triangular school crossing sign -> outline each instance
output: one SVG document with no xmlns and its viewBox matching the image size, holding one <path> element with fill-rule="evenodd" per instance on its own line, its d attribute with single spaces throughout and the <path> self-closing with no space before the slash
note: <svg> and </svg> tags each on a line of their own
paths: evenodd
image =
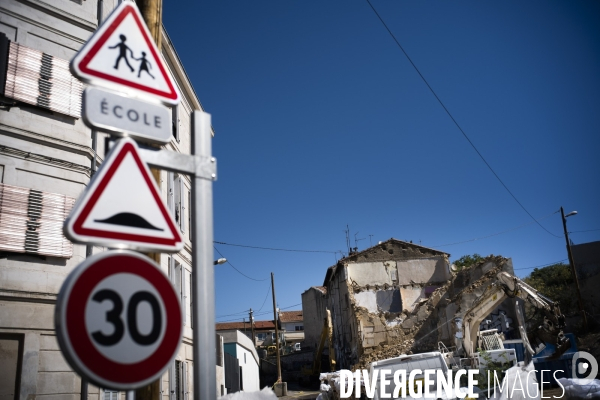
<svg viewBox="0 0 600 400">
<path fill-rule="evenodd" d="M 116 8 L 71 61 L 71 71 L 74 75 L 87 82 L 123 91 L 124 89 L 138 96 L 156 99 L 166 104 L 175 105 L 179 103 L 180 96 L 160 56 L 159 52 L 135 3 L 124 1 Z"/>
<path fill-rule="evenodd" d="M 96 244 L 113 248 L 126 248 L 143 251 L 177 252 L 183 248 L 183 239 L 171 215 L 167 209 L 148 167 L 140 157 L 136 143 L 131 139 L 120 139 L 93 178 L 85 192 L 81 195 L 64 224 L 65 235 L 75 242 Z"/>
</svg>

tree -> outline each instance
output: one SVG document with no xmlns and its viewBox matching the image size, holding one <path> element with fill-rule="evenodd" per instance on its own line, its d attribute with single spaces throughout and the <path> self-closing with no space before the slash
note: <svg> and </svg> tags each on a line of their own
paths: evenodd
<svg viewBox="0 0 600 400">
<path fill-rule="evenodd" d="M 566 315 L 574 313 L 578 311 L 577 302 L 577 296 L 570 266 L 567 264 L 560 263 L 538 269 L 537 267 L 527 277 L 523 279 L 525 283 L 529 284 L 545 296 L 554 301 L 558 302 L 562 313 Z"/>
<path fill-rule="evenodd" d="M 485 258 L 475 252 L 473 255 L 466 255 L 462 257 L 455 261 L 454 260 L 454 265 L 456 266 L 458 271 L 463 270 L 461 269 L 469 268 L 477 264 L 483 260 Z"/>
</svg>

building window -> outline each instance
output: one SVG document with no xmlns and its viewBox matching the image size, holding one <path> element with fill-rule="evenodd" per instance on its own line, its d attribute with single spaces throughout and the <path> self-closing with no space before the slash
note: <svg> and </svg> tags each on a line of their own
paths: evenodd
<svg viewBox="0 0 600 400">
<path fill-rule="evenodd" d="M 259 339 L 258 340 L 264 341 L 266 338 L 266 333 L 259 333 L 255 336 Z"/>
<path fill-rule="evenodd" d="M 191 210 L 192 200 L 191 195 L 191 191 L 187 190 L 188 206 L 187 212 L 188 228 L 188 233 L 190 241 L 192 240 L 192 228 L 191 230 L 192 224 L 191 218 L 192 216 Z"/>
<path fill-rule="evenodd" d="M 119 400 L 119 392 L 117 391 L 105 389 L 104 392 L 103 400 Z"/>
<path fill-rule="evenodd" d="M 188 395 L 187 386 L 187 363 L 180 361 L 176 360 L 172 369 L 172 373 L 170 381 L 170 388 L 172 396 L 171 398 L 175 400 L 187 400 Z"/>
<path fill-rule="evenodd" d="M 295 327 L 295 331 L 303 331 L 304 329 L 304 328 L 301 324 L 300 326 L 296 325 Z"/>
<path fill-rule="evenodd" d="M 169 276 L 174 286 L 177 293 L 179 294 L 181 303 L 184 309 L 183 312 L 183 324 L 186 325 L 187 319 L 186 304 L 187 294 L 186 287 L 187 275 L 186 277 L 187 272 L 183 266 L 178 261 L 171 257 L 170 256 L 169 261 L 170 261 Z"/>
<path fill-rule="evenodd" d="M 175 138 L 177 142 L 180 142 L 179 122 L 178 111 L 178 107 L 173 105 L 172 110 L 172 134 L 174 138 Z"/>
<path fill-rule="evenodd" d="M 193 308 L 192 289 L 192 279 L 191 272 L 186 272 L 188 279 L 187 281 L 189 285 L 189 296 L 190 316 L 190 328 L 194 329 L 193 328 L 193 321 L 194 323 L 193 316 Z"/>
<path fill-rule="evenodd" d="M 167 184 L 168 195 L 167 204 L 174 217 L 176 225 L 177 225 L 182 233 L 185 233 L 186 229 L 186 201 L 187 199 L 189 204 L 189 192 L 185 185 L 185 180 L 182 175 L 169 172 Z"/>
</svg>

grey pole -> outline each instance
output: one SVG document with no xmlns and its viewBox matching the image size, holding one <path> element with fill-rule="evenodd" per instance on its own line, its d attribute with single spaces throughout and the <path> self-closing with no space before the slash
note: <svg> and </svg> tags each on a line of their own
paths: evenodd
<svg viewBox="0 0 600 400">
<path fill-rule="evenodd" d="M 560 209 L 563 224 L 564 234 L 565 236 L 568 255 L 569 262 L 571 266 L 571 269 L 574 280 L 575 285 L 578 298 L 578 303 L 580 311 L 581 312 L 584 324 L 584 328 L 587 332 L 588 327 L 587 318 L 583 304 L 580 289 L 579 281 L 573 257 L 567 229 L 566 224 L 566 217 L 565 217 L 562 205 Z"/>
<path fill-rule="evenodd" d="M 276 305 L 275 289 L 274 280 L 274 275 L 275 274 L 271 273 L 272 296 L 273 302 L 273 307 L 274 319 L 276 338 L 276 355 L 278 378 L 277 383 L 281 383 L 282 379 L 281 371 L 280 356 L 280 350 L 279 348 L 280 344 L 279 340 L 278 319 Z"/>
<path fill-rule="evenodd" d="M 192 309 L 194 325 L 193 330 L 193 363 L 194 400 L 213 400 L 217 399 L 216 382 L 215 296 L 214 284 L 213 231 L 212 180 L 200 177 L 201 173 L 196 173 L 193 178 L 192 185 L 192 204 L 190 208 L 192 213 L 192 298 L 193 302 Z M 192 124 L 192 151 L 193 155 L 212 159 L 211 148 L 211 115 L 197 109 L 193 113 Z"/>
</svg>

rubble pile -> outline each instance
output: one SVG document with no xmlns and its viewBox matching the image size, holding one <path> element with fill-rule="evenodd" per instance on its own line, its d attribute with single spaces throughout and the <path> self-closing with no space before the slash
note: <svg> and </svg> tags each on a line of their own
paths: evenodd
<svg viewBox="0 0 600 400">
<path fill-rule="evenodd" d="M 397 316 L 398 324 L 390 326 L 388 315 L 380 313 L 380 317 L 388 335 L 392 339 L 373 348 L 366 349 L 352 369 L 368 368 L 373 361 L 381 360 L 407 354 L 436 351 L 442 326 L 437 314 L 440 310 L 440 306 L 444 306 L 443 314 L 449 305 L 453 305 L 457 314 L 461 311 L 465 312 L 485 291 L 496 274 L 503 270 L 508 259 L 503 257 L 490 255 L 479 263 L 470 268 L 454 273 L 451 280 L 433 292 L 429 298 L 423 300 L 409 313 L 405 311 Z M 357 314 L 366 311 L 355 307 Z"/>
</svg>

